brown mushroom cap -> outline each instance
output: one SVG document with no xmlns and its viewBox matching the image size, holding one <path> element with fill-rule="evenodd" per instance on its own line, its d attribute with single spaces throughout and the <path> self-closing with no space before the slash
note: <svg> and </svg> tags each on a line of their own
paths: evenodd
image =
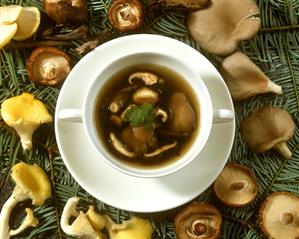
<svg viewBox="0 0 299 239">
<path fill-rule="evenodd" d="M 108 17 L 109 21 L 113 27 L 120 31 L 128 31 L 136 29 L 142 24 L 143 20 L 143 6 L 141 1 L 139 0 L 114 0 L 110 6 L 108 10 Z"/>
<path fill-rule="evenodd" d="M 199 239 L 197 238 L 206 239 L 216 239 L 220 237 L 222 220 L 221 213 L 213 206 L 209 204 L 201 202 L 193 202 L 185 208 L 178 213 L 175 217 L 175 227 L 176 235 L 178 239 Z"/>
<path fill-rule="evenodd" d="M 259 8 L 253 0 L 232 1 L 212 0 L 210 6 L 205 9 L 196 11 L 191 13 L 188 18 L 188 27 L 191 34 L 199 45 L 210 53 L 222 55 L 227 55 L 235 51 L 240 41 L 252 38 L 259 30 L 261 21 L 256 15 L 259 14 Z"/>
<path fill-rule="evenodd" d="M 271 194 L 265 199 L 260 208 L 259 213 L 259 219 L 261 228 L 264 233 L 268 238 L 279 239 L 292 239 L 299 238 L 299 198 L 296 196 L 288 192 L 276 192 Z"/>
<path fill-rule="evenodd" d="M 254 176 L 252 171 L 247 167 L 243 165 L 235 163 L 228 163 L 224 168 L 221 173 L 217 178 L 214 183 L 213 187 L 216 195 L 222 202 L 230 206 L 243 206 L 252 202 L 258 193 L 258 189 L 257 182 Z"/>
<path fill-rule="evenodd" d="M 219 70 L 225 81 L 234 100 L 243 100 L 248 98 L 257 94 L 271 92 L 278 94 L 281 94 L 282 92 L 281 86 L 278 85 L 273 82 L 262 72 L 260 68 L 253 63 L 246 55 L 240 52 L 237 52 L 225 58 Z"/>
<path fill-rule="evenodd" d="M 53 20 L 58 24 L 62 24 L 81 23 L 86 22 L 88 19 L 88 12 L 87 5 L 85 0 L 44 0 L 44 6 L 46 14 Z"/>
<path fill-rule="evenodd" d="M 286 159 L 290 158 L 292 154 L 286 145 L 286 141 L 293 137 L 295 128 L 295 124 L 292 118 L 288 112 L 284 110 L 279 108 L 267 107 L 263 107 L 254 111 L 248 116 L 242 120 L 241 125 L 241 132 L 245 141 L 248 145 L 251 150 L 257 153 L 261 153 L 267 151 L 273 147 L 281 153 Z"/>
<path fill-rule="evenodd" d="M 41 47 L 34 50 L 31 54 L 27 62 L 26 68 L 28 73 L 29 79 L 38 84 L 45 85 L 56 85 L 62 83 L 65 79 L 71 70 L 71 59 L 69 55 L 63 51 L 57 48 L 53 47 Z"/>
</svg>

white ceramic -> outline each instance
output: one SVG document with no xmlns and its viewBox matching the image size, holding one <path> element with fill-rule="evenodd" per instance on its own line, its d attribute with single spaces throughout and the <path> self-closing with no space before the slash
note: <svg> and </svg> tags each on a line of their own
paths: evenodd
<svg viewBox="0 0 299 239">
<path fill-rule="evenodd" d="M 58 112 L 58 118 L 70 122 L 83 122 L 83 126 L 90 142 L 98 153 L 100 157 L 111 166 L 122 172 L 133 176 L 142 177 L 158 177 L 167 175 L 175 172 L 181 169 L 195 159 L 207 142 L 212 126 L 213 118 L 213 114 L 217 122 L 221 122 L 234 119 L 234 115 L 232 111 L 225 109 L 215 109 L 213 110 L 209 92 L 197 71 L 197 67 L 189 64 L 181 55 L 177 55 L 174 51 L 166 49 L 161 53 L 159 48 L 151 49 L 144 48 L 142 52 L 133 49 L 124 55 L 122 54 L 114 59 L 98 66 L 98 74 L 86 77 L 91 78 L 88 88 L 85 92 L 82 108 L 71 108 L 63 109 Z M 155 64 L 169 68 L 177 72 L 182 75 L 184 79 L 188 82 L 196 93 L 197 100 L 199 103 L 199 129 L 194 142 L 188 151 L 178 160 L 163 167 L 149 169 L 133 167 L 115 158 L 115 156 L 109 152 L 99 137 L 96 130 L 96 125 L 94 117 L 96 99 L 100 90 L 113 75 L 123 69 L 139 64 L 146 64 L 148 63 Z M 118 46 L 123 46 L 129 40 L 135 38 L 140 39 L 140 42 L 148 42 L 156 39 L 160 39 L 159 44 L 167 44 L 170 40 L 178 48 L 182 47 L 192 49 L 196 55 L 199 53 L 190 47 L 176 40 L 160 36 L 150 35 L 133 35 L 114 40 Z M 115 46 L 111 42 L 99 47 L 100 49 L 108 47 L 113 51 Z"/>
<path fill-rule="evenodd" d="M 93 78 L 99 74 L 98 66 L 105 65 L 117 58 L 124 56 L 133 51 L 137 53 L 142 52 L 146 49 L 150 51 L 155 50 L 161 53 L 171 50 L 185 59 L 186 63 L 195 68 L 209 90 L 214 108 L 223 108 L 234 111 L 232 101 L 226 86 L 220 75 L 210 62 L 200 54 L 195 54 L 193 49 L 182 44 L 178 49 L 172 39 L 164 38 L 162 42 L 160 36 L 153 36 L 152 41 L 146 41 L 144 35 L 139 36 L 127 37 L 120 46 L 117 40 L 106 43 L 89 54 L 81 60 L 80 64 L 77 64 L 69 75 L 61 90 L 56 107 L 55 129 L 58 146 L 65 164 L 74 178 L 85 190 L 96 198 L 112 206 L 131 211 L 140 212 L 154 212 L 166 210 L 179 206 L 193 199 L 205 190 L 215 179 L 221 171 L 227 160 L 233 143 L 235 128 L 235 121 L 213 125 L 209 138 L 205 146 L 196 159 L 180 170 L 170 175 L 157 178 L 139 178 L 125 174 L 111 167 L 101 159 L 89 141 L 82 124 L 60 121 L 57 116 L 62 109 L 71 108 L 81 109 L 86 91 Z"/>
</svg>

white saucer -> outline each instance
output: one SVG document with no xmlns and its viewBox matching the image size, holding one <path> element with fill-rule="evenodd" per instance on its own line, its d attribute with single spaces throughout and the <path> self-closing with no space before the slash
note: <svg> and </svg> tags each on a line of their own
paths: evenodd
<svg viewBox="0 0 299 239">
<path fill-rule="evenodd" d="M 55 127 L 56 138 L 61 155 L 68 169 L 77 182 L 91 195 L 105 203 L 121 209 L 138 212 L 156 212 L 171 209 L 181 205 L 193 199 L 201 193 L 211 185 L 224 166 L 229 156 L 233 144 L 235 129 L 235 122 L 214 124 L 208 141 L 204 149 L 193 162 L 174 174 L 158 178 L 136 178 L 117 171 L 100 159 L 90 144 L 83 130 L 82 124 L 59 121 L 56 113 L 65 108 L 81 108 L 85 91 L 91 79 L 97 75 L 102 65 L 129 52 L 141 52 L 145 50 L 155 50 L 161 53 L 180 55 L 188 64 L 192 65 L 198 69 L 198 73 L 207 85 L 212 99 L 213 108 L 224 108 L 234 110 L 232 101 L 227 88 L 221 76 L 210 62 L 193 48 L 169 38 L 157 36 L 150 42 L 144 40 L 145 34 L 127 36 L 113 40 L 102 45 L 85 56 L 73 69 L 66 80 L 60 92 L 56 108 Z"/>
</svg>

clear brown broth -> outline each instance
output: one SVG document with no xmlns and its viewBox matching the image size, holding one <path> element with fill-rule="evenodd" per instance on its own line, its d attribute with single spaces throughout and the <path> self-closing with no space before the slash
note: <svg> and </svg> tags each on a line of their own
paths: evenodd
<svg viewBox="0 0 299 239">
<path fill-rule="evenodd" d="M 94 118 L 97 131 L 100 142 L 102 142 L 111 154 L 115 156 L 118 160 L 136 168 L 159 168 L 168 165 L 182 157 L 191 146 L 198 132 L 199 124 L 199 103 L 197 102 L 195 92 L 182 76 L 176 72 L 166 67 L 153 64 L 140 64 L 122 70 L 113 75 L 102 88 L 97 97 L 95 107 Z M 164 83 L 162 89 L 163 94 L 161 96 L 157 105 L 164 107 L 168 107 L 166 102 L 168 102 L 171 95 L 175 92 L 183 92 L 187 96 L 196 115 L 196 126 L 193 132 L 192 132 L 186 137 L 181 138 L 173 137 L 158 137 L 159 146 L 171 143 L 177 140 L 178 144 L 175 148 L 168 151 L 157 157 L 145 159 L 146 158 L 135 158 L 131 159 L 122 155 L 114 149 L 109 139 L 109 134 L 112 130 L 117 136 L 121 130 L 114 126 L 109 119 L 112 113 L 108 110 L 108 106 L 113 96 L 122 89 L 130 85 L 128 82 L 129 75 L 138 71 L 142 71 L 151 72 L 163 79 Z"/>
</svg>

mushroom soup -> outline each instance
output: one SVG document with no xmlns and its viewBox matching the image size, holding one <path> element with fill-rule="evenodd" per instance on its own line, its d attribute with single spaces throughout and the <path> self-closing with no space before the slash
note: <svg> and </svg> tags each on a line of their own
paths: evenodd
<svg viewBox="0 0 299 239">
<path fill-rule="evenodd" d="M 195 93 L 191 87 L 181 75 L 168 68 L 152 64 L 142 64 L 133 66 L 122 70 L 111 77 L 99 93 L 96 100 L 94 118 L 98 134 L 99 140 L 104 143 L 109 152 L 122 162 L 137 168 L 157 168 L 165 166 L 177 160 L 182 157 L 192 144 L 198 132 L 199 120 L 199 105 Z"/>
</svg>

